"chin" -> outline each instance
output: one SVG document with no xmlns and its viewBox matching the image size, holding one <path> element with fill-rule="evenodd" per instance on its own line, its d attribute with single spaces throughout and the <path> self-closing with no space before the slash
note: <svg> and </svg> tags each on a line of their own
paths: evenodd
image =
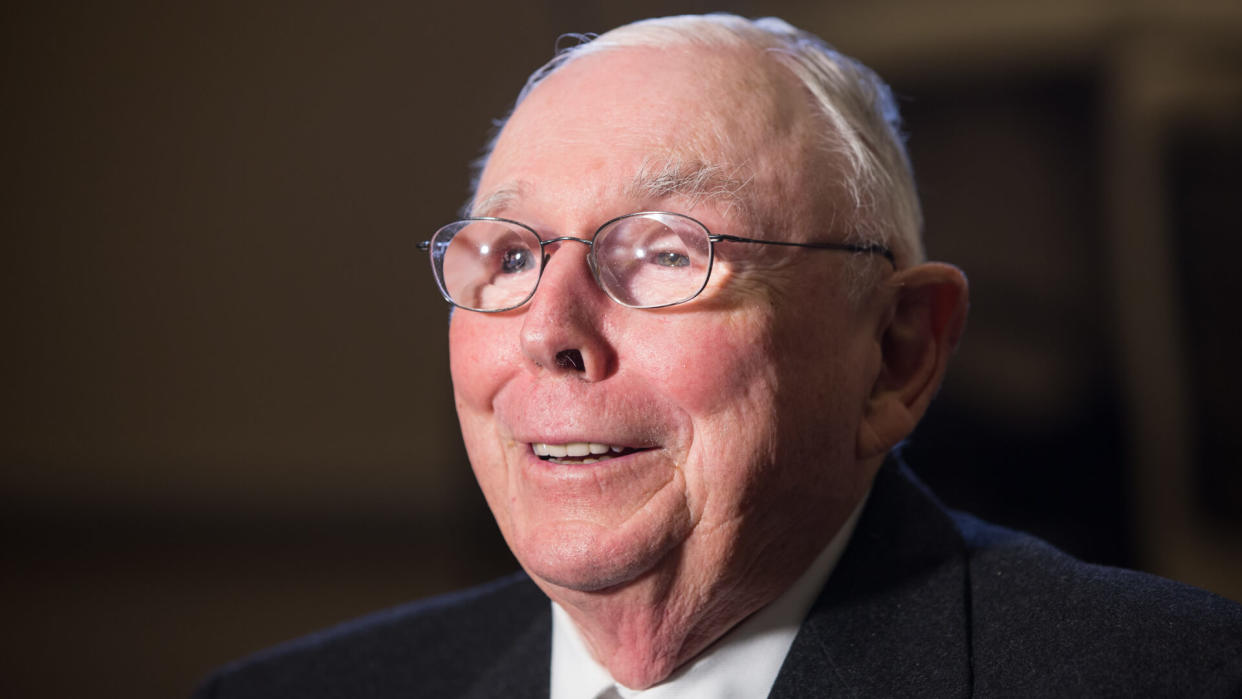
<svg viewBox="0 0 1242 699">
<path fill-rule="evenodd" d="M 582 522 L 572 522 L 538 527 L 529 532 L 519 541 L 509 540 L 510 545 L 525 570 L 537 581 L 561 588 L 584 592 L 596 592 L 625 585 L 643 577 L 669 559 L 677 543 L 677 537 L 664 537 L 665 540 L 647 541 L 628 539 L 621 532 Z"/>
</svg>

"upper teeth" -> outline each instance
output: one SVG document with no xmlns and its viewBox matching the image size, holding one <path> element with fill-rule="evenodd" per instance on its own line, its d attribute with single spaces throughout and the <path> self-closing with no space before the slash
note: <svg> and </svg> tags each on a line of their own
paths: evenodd
<svg viewBox="0 0 1242 699">
<path fill-rule="evenodd" d="M 556 458 L 567 457 L 584 457 L 590 455 L 597 455 L 623 451 L 624 447 L 590 442 L 572 442 L 574 443 L 560 444 L 534 443 L 532 447 L 537 456 L 548 456 Z"/>
</svg>

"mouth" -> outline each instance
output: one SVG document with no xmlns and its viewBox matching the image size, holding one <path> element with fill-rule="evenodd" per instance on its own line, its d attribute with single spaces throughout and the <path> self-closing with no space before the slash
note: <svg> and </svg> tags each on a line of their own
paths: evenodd
<svg viewBox="0 0 1242 699">
<path fill-rule="evenodd" d="M 539 443 L 531 443 L 532 452 L 542 460 L 558 464 L 571 465 L 591 464 L 646 450 L 646 449 L 592 442 L 572 442 L 561 444 Z"/>
</svg>

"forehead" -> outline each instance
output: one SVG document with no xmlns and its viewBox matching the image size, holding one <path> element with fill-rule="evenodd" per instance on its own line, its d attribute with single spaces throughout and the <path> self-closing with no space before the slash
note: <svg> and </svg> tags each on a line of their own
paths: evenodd
<svg viewBox="0 0 1242 699">
<path fill-rule="evenodd" d="M 494 213 L 517 201 L 547 198 L 564 207 L 569 198 L 600 202 L 617 199 L 659 198 L 663 195 L 726 195 L 752 209 L 767 192 L 786 190 L 804 167 L 812 129 L 808 100 L 792 76 L 770 56 L 753 50 L 676 47 L 664 49 L 635 48 L 609 49 L 575 59 L 551 75 L 527 96 L 503 129 L 480 180 L 475 213 Z"/>
</svg>

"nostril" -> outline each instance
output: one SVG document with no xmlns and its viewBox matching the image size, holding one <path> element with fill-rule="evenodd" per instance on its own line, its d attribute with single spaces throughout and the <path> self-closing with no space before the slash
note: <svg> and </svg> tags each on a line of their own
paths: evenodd
<svg viewBox="0 0 1242 699">
<path fill-rule="evenodd" d="M 570 369 L 577 371 L 585 371 L 585 366 L 584 361 L 580 351 L 575 349 L 563 350 L 557 353 L 555 357 L 556 364 L 559 368 Z"/>
</svg>

